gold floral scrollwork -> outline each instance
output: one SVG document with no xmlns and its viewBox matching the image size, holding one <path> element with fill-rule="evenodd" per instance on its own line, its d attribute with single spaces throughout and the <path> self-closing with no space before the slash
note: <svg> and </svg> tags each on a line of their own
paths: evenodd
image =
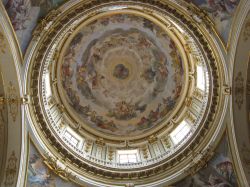
<svg viewBox="0 0 250 187">
<path fill-rule="evenodd" d="M 186 98 L 185 103 L 187 107 L 190 107 L 192 103 L 193 99 L 191 97 L 187 97 L 189 98 Z"/>
<path fill-rule="evenodd" d="M 169 137 L 165 137 L 167 138 L 163 139 L 163 141 L 167 149 L 169 149 L 173 146 L 172 145 L 171 141 Z"/>
<path fill-rule="evenodd" d="M 104 142 L 103 138 L 99 138 L 96 140 L 96 144 L 102 147 L 105 146 L 105 142 Z"/>
<path fill-rule="evenodd" d="M 7 105 L 9 109 L 10 114 L 14 122 L 16 121 L 16 117 L 18 113 L 18 106 L 24 102 L 25 104 L 26 100 L 27 99 L 22 99 L 22 101 L 19 97 L 18 99 L 17 93 L 16 95 L 17 91 L 16 88 L 14 86 L 10 80 L 8 87 L 7 88 L 7 97 L 0 97 L 0 105 L 2 105 L 7 104 Z"/>
<path fill-rule="evenodd" d="M 235 95 L 235 101 L 239 109 L 241 109 L 242 103 L 243 105 L 244 88 L 244 81 L 243 77 L 242 72 L 239 72 L 236 77 L 235 80 L 235 91 L 234 89 Z"/>
<path fill-rule="evenodd" d="M 204 96 L 201 90 L 197 89 L 195 89 L 193 93 L 193 96 L 201 100 L 205 99 L 204 98 Z"/>
<path fill-rule="evenodd" d="M 85 145 L 85 149 L 84 149 L 87 154 L 90 150 L 92 143 L 89 141 L 87 141 Z"/>
<path fill-rule="evenodd" d="M 5 174 L 5 183 L 4 181 L 5 186 L 12 186 L 14 183 L 17 170 L 17 158 L 14 151 L 12 151 L 12 152 L 9 158 L 8 157 L 8 162 Z"/>
<path fill-rule="evenodd" d="M 109 149 L 108 153 L 108 157 L 109 161 L 112 161 L 114 156 L 114 150 L 110 149 Z"/>
<path fill-rule="evenodd" d="M 250 81 L 248 81 L 247 86 L 247 95 L 250 95 Z"/>
<path fill-rule="evenodd" d="M 157 142 L 158 139 L 155 135 L 151 135 L 148 140 L 149 143 L 151 144 Z"/>
<path fill-rule="evenodd" d="M 187 112 L 186 115 L 187 115 L 187 119 L 191 121 L 193 123 L 195 123 L 196 119 L 196 118 L 191 112 Z"/>
<path fill-rule="evenodd" d="M 224 87 L 223 93 L 226 95 L 231 95 L 231 91 L 232 93 L 231 88 L 232 87 L 230 87 L 226 85 Z"/>
<path fill-rule="evenodd" d="M 245 29 L 243 29 L 243 35 L 244 41 L 247 41 L 249 39 L 250 35 L 250 19 L 246 22 Z"/>
<path fill-rule="evenodd" d="M 60 164 L 57 163 L 57 159 L 52 157 L 47 153 L 47 157 L 48 158 L 44 159 L 44 162 L 48 167 L 49 168 L 56 174 L 63 178 L 63 179 L 68 181 L 71 180 L 75 180 L 76 178 L 76 176 L 71 172 L 67 169 L 67 167 L 64 168 L 58 165 Z"/>
<path fill-rule="evenodd" d="M 145 159 L 148 159 L 149 155 L 148 154 L 148 148 L 149 147 L 145 146 L 142 148 L 142 152 Z"/>
<path fill-rule="evenodd" d="M 190 45 L 189 44 L 185 44 L 184 47 L 185 51 L 188 53 L 192 53 L 192 49 Z"/>
<path fill-rule="evenodd" d="M 6 45 L 4 37 L 4 36 L 0 31 L 0 52 L 4 54 L 5 53 Z"/>
<path fill-rule="evenodd" d="M 250 150 L 246 144 L 244 142 L 241 148 L 241 151 L 243 159 L 243 161 L 246 167 L 247 167 L 250 173 Z"/>
<path fill-rule="evenodd" d="M 16 121 L 16 117 L 18 112 L 18 105 L 20 104 L 20 100 L 17 95 L 17 91 L 12 82 L 9 82 L 8 91 L 8 93 L 7 100 L 10 113 L 14 122 Z"/>
</svg>

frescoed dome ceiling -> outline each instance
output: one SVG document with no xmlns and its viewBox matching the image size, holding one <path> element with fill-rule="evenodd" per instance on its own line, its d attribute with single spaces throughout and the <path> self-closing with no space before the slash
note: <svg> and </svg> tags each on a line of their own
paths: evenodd
<svg viewBox="0 0 250 187">
<path fill-rule="evenodd" d="M 64 49 L 58 71 L 60 79 L 59 84 L 63 91 L 59 93 L 66 103 L 65 105 L 72 114 L 78 118 L 79 123 L 86 125 L 99 131 L 117 136 L 131 136 L 141 134 L 159 124 L 163 119 L 167 118 L 178 103 L 184 86 L 184 62 L 178 47 L 173 40 L 163 28 L 146 18 L 137 15 L 120 13 L 99 18 L 84 25 L 79 30 Z"/>
<path fill-rule="evenodd" d="M 246 117 L 249 100 L 247 96 L 250 69 L 245 67 L 248 57 L 249 21 L 245 20 L 250 7 L 250 1 L 245 0 L 90 0 L 3 0 L 0 4 L 2 39 L 0 34 L 0 55 L 4 56 L 1 66 L 4 92 L 1 100 L 2 106 L 5 102 L 9 104 L 2 112 L 6 113 L 5 109 L 9 111 L 3 120 L 9 124 L 23 122 L 13 131 L 1 132 L 12 140 L 5 144 L 5 136 L 2 137 L 2 150 L 8 148 L 8 152 L 0 160 L 6 161 L 6 167 L 0 175 L 4 180 L 4 185 L 15 185 L 20 186 L 42 184 L 64 186 L 64 179 L 68 181 L 65 185 L 94 186 L 122 186 L 131 187 L 182 186 L 194 184 L 204 185 L 216 182 L 222 184 L 246 186 L 243 171 L 249 172 L 247 141 L 249 130 Z M 10 136 L 18 131 L 23 126 L 22 132 L 17 136 Z M 18 168 L 13 175 L 9 172 L 13 167 Z M 230 175 L 224 176 L 225 167 Z M 13 140 L 18 140 L 18 144 L 13 145 Z M 11 50 L 6 50 L 7 43 Z M 12 99 L 17 94 L 20 98 Z"/>
<path fill-rule="evenodd" d="M 86 177 L 91 181 L 104 181 L 108 184 L 118 183 L 122 186 L 131 180 L 138 184 L 152 183 L 152 178 L 157 177 L 162 181 L 167 180 L 171 181 L 173 176 L 180 171 L 184 172 L 196 165 L 188 155 L 202 151 L 210 140 L 217 137 L 221 127 L 221 120 L 226 99 L 222 90 L 226 78 L 224 73 L 223 62 L 220 57 L 220 41 L 215 39 L 216 34 L 211 34 L 212 30 L 207 29 L 209 21 L 199 15 L 190 15 L 191 10 L 184 7 L 188 4 L 159 1 L 153 3 L 149 0 L 129 1 L 99 1 L 68 3 L 50 13 L 33 32 L 33 38 L 28 49 L 26 57 L 26 83 L 27 93 L 31 93 L 30 103 L 27 107 L 27 112 L 33 125 L 32 130 L 38 134 L 37 138 L 47 146 L 46 155 L 52 160 L 62 160 L 68 170 L 79 178 L 71 180 L 84 184 L 82 176 Z"/>
</svg>

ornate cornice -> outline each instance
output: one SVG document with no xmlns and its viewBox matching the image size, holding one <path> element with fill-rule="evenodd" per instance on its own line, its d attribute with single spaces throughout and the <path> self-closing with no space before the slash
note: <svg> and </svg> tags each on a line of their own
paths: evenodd
<svg viewBox="0 0 250 187">
<path fill-rule="evenodd" d="M 29 105 L 29 110 L 36 129 L 41 136 L 41 138 L 48 147 L 51 147 L 51 152 L 59 157 L 65 158 L 69 161 L 65 163 L 70 170 L 78 171 L 79 175 L 86 175 L 95 180 L 109 180 L 114 182 L 117 180 L 130 180 L 142 182 L 142 180 L 150 178 L 162 178 L 172 175 L 176 169 L 180 169 L 183 164 L 190 162 L 187 166 L 186 170 L 195 171 L 203 165 L 211 156 L 211 150 L 204 148 L 212 136 L 215 131 L 220 125 L 220 116 L 224 103 L 221 86 L 224 81 L 224 73 L 216 46 L 209 38 L 208 33 L 205 27 L 210 23 L 205 14 L 196 11 L 199 16 L 194 17 L 187 12 L 183 12 L 180 8 L 173 3 L 162 1 L 145 0 L 131 1 L 116 1 L 104 0 L 100 1 L 99 0 L 88 2 L 80 2 L 73 7 L 70 7 L 66 10 L 62 12 L 61 10 L 54 11 L 45 18 L 38 26 L 34 34 L 33 42 L 36 42 L 37 46 L 32 55 L 29 68 L 27 75 L 28 80 L 27 83 L 28 88 L 27 91 L 31 98 L 31 102 Z M 92 161 L 82 157 L 77 152 L 69 151 L 69 146 L 63 142 L 59 142 L 58 137 L 55 136 L 55 130 L 50 127 L 45 116 L 45 112 L 41 105 L 41 88 L 39 86 L 41 71 L 47 58 L 50 54 L 55 61 L 61 46 L 55 45 L 60 35 L 64 35 L 66 39 L 74 30 L 78 19 L 85 14 L 91 16 L 90 11 L 93 17 L 96 13 L 95 9 L 111 5 L 130 6 L 134 8 L 142 6 L 148 12 L 154 14 L 156 11 L 164 16 L 168 16 L 184 27 L 189 35 L 193 37 L 196 44 L 199 48 L 208 68 L 209 80 L 209 87 L 208 106 L 205 110 L 205 114 L 202 118 L 194 136 L 193 134 L 193 139 L 186 142 L 185 147 L 168 157 L 163 158 L 152 164 L 140 167 L 136 169 L 121 169 L 117 168 L 113 171 L 112 166 L 104 166 L 92 159 Z M 57 161 L 48 157 L 47 163 L 53 170 L 57 170 L 59 175 L 62 170 L 56 166 Z M 149 144 L 153 144 L 159 140 L 157 133 L 144 139 L 148 141 Z M 111 142 L 101 138 L 96 138 L 95 143 L 100 146 L 104 146 Z M 84 149 L 86 153 L 92 145 L 92 140 L 89 140 Z M 188 107 L 192 102 L 191 96 L 185 102 Z M 147 148 L 143 147 L 143 152 L 144 156 L 147 160 Z M 81 130 L 81 126 L 74 126 L 75 129 Z M 109 156 L 112 161 L 112 151 L 109 151 Z M 190 119 L 194 121 L 192 114 L 189 114 Z M 196 154 L 195 159 L 192 159 L 194 151 Z M 197 98 L 203 97 L 197 92 Z M 189 46 L 187 53 L 191 53 Z M 175 122 L 172 120 L 173 126 Z"/>
</svg>

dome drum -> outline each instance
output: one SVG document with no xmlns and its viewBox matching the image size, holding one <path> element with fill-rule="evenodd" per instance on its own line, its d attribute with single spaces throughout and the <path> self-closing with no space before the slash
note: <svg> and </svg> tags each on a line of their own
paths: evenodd
<svg viewBox="0 0 250 187">
<path fill-rule="evenodd" d="M 90 3 L 81 1 L 72 8 L 61 7 L 61 11 L 55 11 L 37 28 L 33 41 L 36 45 L 33 49 L 28 72 L 32 73 L 27 78 L 27 91 L 32 94 L 32 103 L 29 107 L 29 112 L 32 120 L 36 122 L 35 127 L 45 145 L 51 150 L 49 155 L 59 158 L 66 158 L 71 170 L 81 173 L 95 180 L 114 178 L 111 180 L 133 180 L 141 182 L 149 176 L 163 179 L 172 175 L 191 160 L 192 152 L 207 149 L 204 145 L 208 142 L 218 127 L 212 124 L 219 123 L 222 112 L 222 107 L 225 101 L 221 91 L 224 80 L 223 66 L 221 65 L 215 45 L 209 39 L 203 27 L 182 11 L 179 5 L 173 3 L 165 4 L 160 1 L 131 1 L 103 2 L 95 1 Z M 94 176 L 89 171 L 99 175 Z"/>
</svg>

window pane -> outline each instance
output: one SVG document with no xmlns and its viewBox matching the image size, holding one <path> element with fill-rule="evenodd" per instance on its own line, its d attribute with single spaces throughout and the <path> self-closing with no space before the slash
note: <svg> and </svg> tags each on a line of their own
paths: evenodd
<svg viewBox="0 0 250 187">
<path fill-rule="evenodd" d="M 185 121 L 184 121 L 182 122 L 181 122 L 179 126 L 176 127 L 176 129 L 174 129 L 170 135 L 172 139 L 174 144 L 178 144 L 179 142 L 183 140 L 183 139 L 189 132 L 191 128 L 189 124 Z"/>
<path fill-rule="evenodd" d="M 133 159 L 129 159 L 129 163 L 136 163 L 137 161 L 137 159 L 135 158 Z"/>
<path fill-rule="evenodd" d="M 44 78 L 45 80 L 44 79 L 45 85 L 45 94 L 47 98 L 52 95 L 50 84 L 50 74 L 48 73 L 46 73 Z"/>
<path fill-rule="evenodd" d="M 136 155 L 128 155 L 128 159 L 136 159 L 137 158 Z"/>
<path fill-rule="evenodd" d="M 205 78 L 203 68 L 201 66 L 197 66 L 197 87 L 202 90 L 205 90 Z"/>
<path fill-rule="evenodd" d="M 137 150 L 118 150 L 117 152 L 119 157 L 117 158 L 119 158 L 119 162 L 122 163 L 136 163 L 137 161 Z"/>
<path fill-rule="evenodd" d="M 65 138 L 71 143 L 76 146 L 77 146 L 77 145 L 79 142 L 79 140 L 75 138 L 72 134 L 67 131 L 66 131 L 64 135 Z"/>
<path fill-rule="evenodd" d="M 128 163 L 128 160 L 120 160 L 120 163 L 124 164 L 122 163 Z"/>
<path fill-rule="evenodd" d="M 127 155 L 120 155 L 120 159 L 127 159 Z"/>
<path fill-rule="evenodd" d="M 70 140 L 71 136 L 72 137 L 70 133 L 67 131 L 65 133 L 65 137 Z"/>
<path fill-rule="evenodd" d="M 77 141 L 76 139 L 72 137 L 71 142 L 72 140 L 72 143 L 76 145 L 78 143 L 78 139 Z"/>
</svg>

